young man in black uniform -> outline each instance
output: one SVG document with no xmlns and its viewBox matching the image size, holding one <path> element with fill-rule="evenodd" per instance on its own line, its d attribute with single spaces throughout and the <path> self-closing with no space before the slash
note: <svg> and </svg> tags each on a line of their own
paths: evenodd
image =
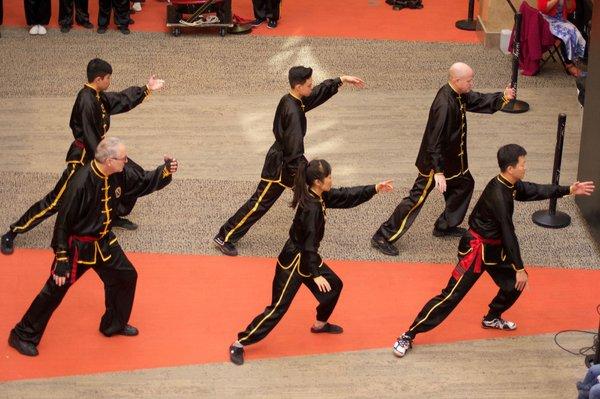
<svg viewBox="0 0 600 399">
<path fill-rule="evenodd" d="M 253 26 L 257 26 L 261 25 L 264 21 L 268 20 L 267 27 L 273 29 L 277 27 L 277 26 L 280 15 L 280 6 L 281 0 L 252 0 L 255 19 L 251 24 Z"/>
<path fill-rule="evenodd" d="M 138 334 L 138 330 L 128 324 L 133 304 L 137 278 L 137 272 L 124 253 L 111 230 L 113 218 L 119 202 L 146 195 L 163 188 L 170 183 L 178 165 L 176 160 L 165 157 L 165 163 L 153 171 L 144 171 L 139 174 L 137 170 L 125 168 L 127 161 L 126 147 L 118 138 L 109 137 L 98 144 L 94 160 L 79 169 L 66 190 L 57 216 L 52 243 L 55 254 L 50 277 L 21 320 L 10 333 L 9 344 L 23 355 L 34 356 L 38 354 L 37 347 L 49 320 L 72 284 L 92 267 L 104 283 L 106 311 L 102 317 L 99 329 L 105 336 L 120 335 L 133 336 Z"/>
<path fill-rule="evenodd" d="M 515 143 L 500 147 L 497 156 L 501 173 L 489 182 L 480 197 L 469 218 L 469 229 L 461 239 L 458 249 L 458 262 L 446 287 L 425 305 L 407 331 L 398 338 L 393 348 L 393 353 L 400 358 L 409 350 L 416 335 L 430 330 L 438 326 L 461 301 L 477 281 L 484 271 L 488 272 L 499 288 L 497 295 L 489 305 L 489 311 L 482 321 L 482 327 L 504 330 L 516 330 L 516 323 L 502 319 L 502 314 L 510 308 L 518 298 L 528 282 L 528 275 L 524 268 L 519 246 L 512 219 L 514 208 L 514 201 L 534 201 L 561 197 L 565 195 L 591 195 L 594 189 L 594 182 L 576 182 L 570 186 L 541 185 L 522 181 L 526 171 L 526 150 Z"/>
<path fill-rule="evenodd" d="M 275 142 L 268 151 L 261 175 L 261 180 L 255 193 L 220 229 L 213 241 L 224 254 L 235 257 L 238 253 L 234 244 L 267 212 L 283 192 L 285 188 L 291 188 L 298 165 L 301 160 L 305 160 L 304 153 L 304 138 L 307 128 L 307 123 L 305 113 L 322 104 L 338 92 L 338 88 L 344 84 L 348 83 L 360 88 L 364 87 L 364 83 L 361 79 L 351 76 L 342 76 L 338 78 L 326 80 L 313 88 L 312 69 L 300 66 L 290 68 L 289 72 L 290 92 L 281 98 L 277 108 L 273 124 L 273 132 L 275 136 Z"/>
<path fill-rule="evenodd" d="M 120 92 L 106 92 L 110 85 L 112 72 L 112 67 L 105 61 L 98 59 L 93 59 L 88 63 L 87 70 L 88 83 L 81 89 L 73 106 L 70 122 L 70 126 L 74 139 L 67 153 L 66 159 L 67 167 L 53 190 L 42 199 L 31 206 L 21 218 L 11 225 L 9 231 L 0 238 L 0 249 L 3 254 L 8 255 L 13 253 L 15 237 L 32 229 L 40 223 L 57 212 L 59 201 L 68 184 L 70 179 L 78 168 L 90 162 L 94 157 L 97 145 L 106 135 L 110 127 L 110 115 L 127 112 L 143 102 L 146 97 L 150 95 L 152 91 L 162 88 L 164 81 L 151 77 L 146 86 L 136 87 L 131 87 Z M 112 226 L 133 230 L 138 226 L 123 217 L 130 213 L 135 203 L 135 197 L 129 202 L 121 202 Z M 126 167 L 141 170 L 137 164 L 131 162 Z"/>
<path fill-rule="evenodd" d="M 514 89 L 507 87 L 503 93 L 483 94 L 471 91 L 473 87 L 474 71 L 465 63 L 454 63 L 449 70 L 449 82 L 439 90 L 430 109 L 428 121 L 416 162 L 418 176 L 408 196 L 403 199 L 386 222 L 382 224 L 372 238 L 371 244 L 381 252 L 390 256 L 397 256 L 399 251 L 393 244 L 409 229 L 419 213 L 426 198 L 436 186 L 445 197 L 445 209 L 434 224 L 433 236 L 462 236 L 465 230 L 458 227 L 465 217 L 474 187 L 474 181 L 469 171 L 467 155 L 467 129 L 466 112 L 486 113 L 491 114 L 499 110 L 509 101 L 514 98 Z"/>
</svg>

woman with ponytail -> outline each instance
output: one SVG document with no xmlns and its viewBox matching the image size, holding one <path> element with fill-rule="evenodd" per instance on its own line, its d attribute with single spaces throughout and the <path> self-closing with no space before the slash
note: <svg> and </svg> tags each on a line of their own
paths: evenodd
<svg viewBox="0 0 600 399">
<path fill-rule="evenodd" d="M 311 291 L 319 303 L 316 309 L 316 320 L 310 330 L 313 333 L 325 333 L 338 334 L 343 332 L 342 327 L 327 322 L 337 303 L 343 285 L 342 281 L 322 260 L 318 252 L 324 233 L 327 208 L 351 208 L 370 200 L 377 192 L 390 192 L 393 188 L 392 181 L 388 180 L 374 185 L 332 189 L 331 167 L 327 161 L 315 159 L 308 163 L 305 161 L 300 164 L 294 181 L 294 194 L 291 206 L 297 210 L 289 233 L 289 237 L 278 257 L 273 284 L 272 303 L 248 325 L 246 329 L 238 334 L 238 339 L 229 347 L 230 359 L 233 363 L 240 365 L 244 363 L 244 346 L 256 343 L 264 338 L 273 329 L 286 313 L 302 283 Z"/>
</svg>

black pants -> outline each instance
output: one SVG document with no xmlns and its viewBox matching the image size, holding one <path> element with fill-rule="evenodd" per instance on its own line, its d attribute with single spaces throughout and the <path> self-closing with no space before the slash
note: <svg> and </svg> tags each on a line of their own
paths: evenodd
<svg viewBox="0 0 600 399">
<path fill-rule="evenodd" d="M 253 6 L 255 18 L 259 18 L 262 19 L 267 18 L 271 20 L 278 20 L 280 16 L 280 4 L 281 0 L 253 0 Z"/>
<path fill-rule="evenodd" d="M 91 266 L 104 283 L 105 293 L 105 312 L 101 319 L 99 330 L 106 335 L 112 335 L 122 330 L 128 323 L 133 305 L 137 279 L 137 272 L 122 250 L 119 244 L 115 243 L 110 248 L 110 259 L 103 261 L 98 255 L 98 261 L 94 266 L 79 264 L 77 272 L 77 278 L 81 277 Z M 46 327 L 53 313 L 60 304 L 71 285 L 69 282 L 61 287 L 57 286 L 50 277 L 21 320 L 14 328 L 14 332 L 22 340 L 38 346 Z M 81 309 L 83 313 L 87 309 Z"/>
<path fill-rule="evenodd" d="M 51 0 L 24 0 L 24 5 L 25 11 L 26 21 L 28 25 L 48 25 L 50 21 L 51 15 Z"/>
<path fill-rule="evenodd" d="M 421 310 L 409 329 L 405 334 L 413 338 L 420 333 L 426 332 L 440 325 L 462 300 L 477 281 L 482 273 L 474 273 L 472 266 L 462 277 L 457 280 L 452 276 L 445 287 L 440 294 L 431 299 Z M 516 272 L 510 264 L 506 263 L 500 263 L 496 265 L 482 265 L 482 269 L 487 271 L 499 288 L 499 290 L 497 294 L 489 305 L 489 311 L 485 318 L 500 318 L 502 314 L 512 306 L 521 294 L 521 292 L 515 289 L 516 277 Z"/>
<path fill-rule="evenodd" d="M 303 276 L 299 272 L 299 262 L 295 262 L 286 269 L 277 264 L 272 289 L 272 303 L 248 325 L 246 329 L 238 334 L 238 339 L 241 344 L 246 345 L 253 344 L 265 338 L 284 316 L 292 302 L 301 285 L 304 284 L 308 287 L 319 303 L 316 309 L 316 317 L 318 321 L 326 322 L 332 313 L 338 301 L 343 285 L 341 280 L 325 263 L 320 267 L 321 274 L 330 283 L 331 289 L 328 293 L 321 292 L 312 278 Z"/>
<path fill-rule="evenodd" d="M 14 233 L 21 234 L 31 230 L 46 219 L 58 212 L 61 198 L 69 183 L 71 178 L 82 165 L 79 163 L 68 163 L 67 167 L 59 179 L 53 190 L 40 200 L 32 205 L 17 221 L 10 226 L 10 230 Z M 125 216 L 129 214 L 135 205 L 136 199 L 129 201 L 121 201 L 116 210 L 117 216 Z M 142 168 L 132 161 L 133 167 Z"/>
<path fill-rule="evenodd" d="M 73 14 L 75 14 L 75 21 L 81 25 L 85 23 L 89 22 L 88 0 L 59 0 L 59 19 L 58 21 L 60 26 L 73 26 Z"/>
<path fill-rule="evenodd" d="M 255 192 L 251 197 L 220 229 L 217 237 L 223 241 L 235 243 L 246 234 L 249 229 L 267 212 L 281 195 L 286 188 L 279 183 L 261 180 Z"/>
<path fill-rule="evenodd" d="M 129 24 L 130 15 L 129 8 L 129 0 L 99 0 L 98 27 L 107 27 L 110 22 L 110 17 L 111 11 L 114 7 L 115 23 L 117 26 L 127 28 Z"/>
<path fill-rule="evenodd" d="M 410 227 L 416 218 L 428 196 L 435 187 L 435 182 L 433 172 L 428 176 L 419 174 L 408 196 L 404 198 L 394 211 L 388 220 L 381 225 L 377 233 L 381 235 L 387 240 L 392 243 L 398 240 Z M 460 225 L 464 219 L 471 199 L 474 187 L 474 181 L 469 171 L 466 173 L 447 180 L 447 188 L 444 194 L 445 204 L 445 208 L 435 223 L 435 229 L 444 230 Z"/>
</svg>

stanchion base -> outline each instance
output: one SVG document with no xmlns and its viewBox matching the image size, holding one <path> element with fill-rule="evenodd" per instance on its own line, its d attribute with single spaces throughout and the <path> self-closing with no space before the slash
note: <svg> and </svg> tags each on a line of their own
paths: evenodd
<svg viewBox="0 0 600 399">
<path fill-rule="evenodd" d="M 533 213 L 532 218 L 533 222 L 538 225 L 543 227 L 554 228 L 562 228 L 568 226 L 572 220 L 568 214 L 558 211 L 554 214 L 550 214 L 549 210 L 541 210 Z"/>
<path fill-rule="evenodd" d="M 529 105 L 527 102 L 519 100 L 511 100 L 510 102 L 501 109 L 501 111 L 508 113 L 523 113 L 528 111 L 529 109 Z"/>
<path fill-rule="evenodd" d="M 471 20 L 468 19 L 464 20 L 460 20 L 455 23 L 455 27 L 461 30 L 474 31 L 476 30 L 477 22 L 476 20 Z"/>
</svg>

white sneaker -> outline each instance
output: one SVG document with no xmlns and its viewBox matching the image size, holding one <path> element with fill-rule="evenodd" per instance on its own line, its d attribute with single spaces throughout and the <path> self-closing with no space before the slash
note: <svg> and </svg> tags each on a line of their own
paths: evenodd
<svg viewBox="0 0 600 399">
<path fill-rule="evenodd" d="M 495 318 L 495 319 L 489 321 L 484 319 L 482 321 L 482 327 L 485 328 L 491 329 L 508 330 L 515 330 L 517 327 L 516 323 L 499 318 Z"/>
<path fill-rule="evenodd" d="M 38 34 L 41 35 L 46 35 L 47 31 L 45 27 L 41 25 L 38 25 Z"/>
<path fill-rule="evenodd" d="M 132 6 L 132 9 L 137 12 L 143 11 L 142 10 L 141 3 L 139 2 L 134 2 Z"/>
<path fill-rule="evenodd" d="M 399 357 L 403 357 L 406 353 L 412 346 L 412 339 L 408 336 L 404 334 L 402 336 L 398 338 L 393 347 L 393 352 L 395 356 Z"/>
<path fill-rule="evenodd" d="M 35 35 L 39 34 L 39 25 L 34 25 L 30 28 L 29 33 L 31 35 Z"/>
</svg>

